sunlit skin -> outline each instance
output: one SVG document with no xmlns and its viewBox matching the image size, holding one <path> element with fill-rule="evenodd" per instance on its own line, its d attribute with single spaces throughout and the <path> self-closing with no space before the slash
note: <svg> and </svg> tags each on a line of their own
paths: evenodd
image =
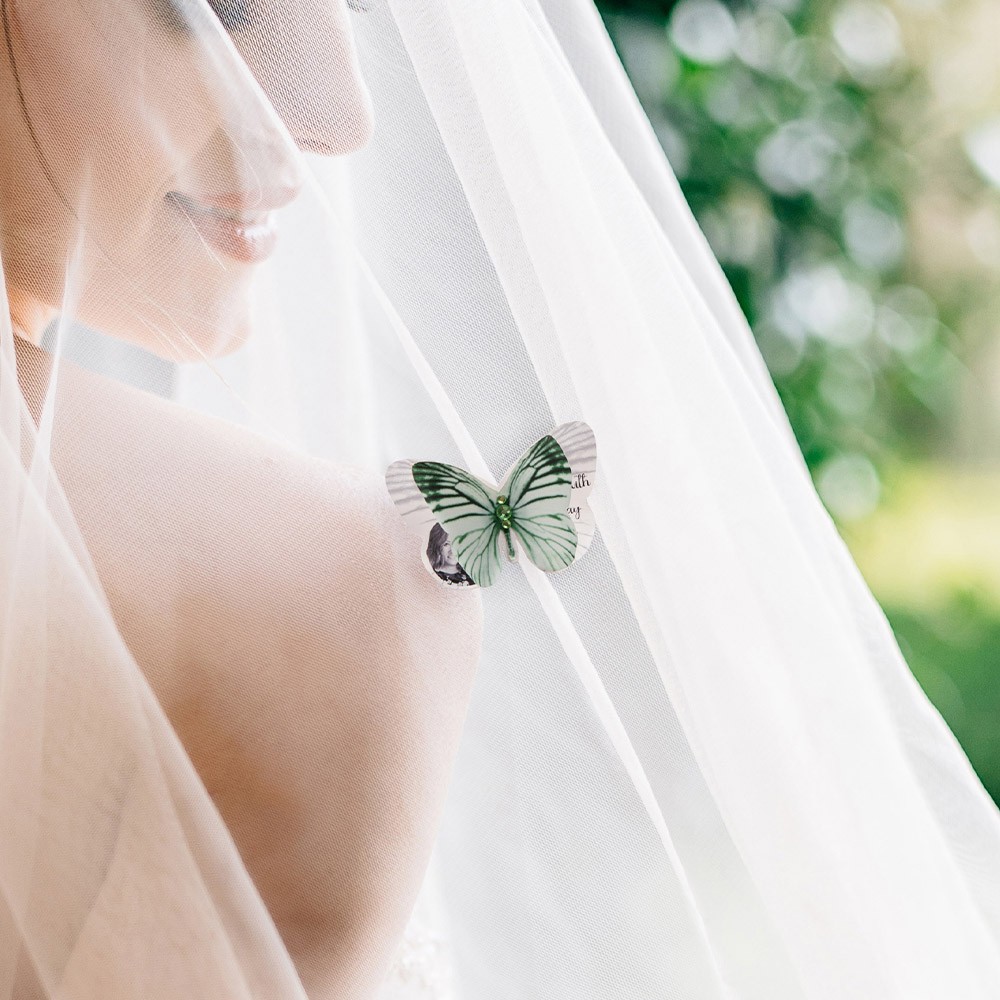
<svg viewBox="0 0 1000 1000">
<path fill-rule="evenodd" d="M 476 591 L 442 586 L 425 572 L 380 477 L 296 455 L 255 435 L 63 363 L 52 449 L 53 464 L 79 523 L 121 632 L 230 830 L 312 998 L 374 997 L 416 895 L 433 843 L 479 653 L 481 609 Z M 249 192 L 245 164 L 249 156 L 272 199 L 293 199 L 302 180 L 294 149 L 268 116 L 244 107 L 238 129 L 198 55 L 201 35 L 178 31 L 164 15 L 165 0 L 7 0 L 18 79 L 0 50 L 0 232 L 22 390 L 37 420 L 50 357 L 35 345 L 66 296 L 73 296 L 73 312 L 90 325 L 171 358 L 214 357 L 237 348 L 251 331 L 247 293 L 259 263 L 228 258 L 211 240 L 237 239 L 236 254 L 256 254 L 255 240 L 192 225 L 170 193 L 196 198 Z M 346 155 L 368 142 L 372 125 L 367 95 L 357 73 L 346 10 L 329 0 L 259 0 L 259 11 L 281 13 L 282 32 L 249 26 L 232 39 L 266 92 L 295 65 L 304 89 L 275 107 L 298 147 L 327 155 Z M 88 999 L 88 954 L 82 945 L 67 969 L 66 995 Z M 153 88 L 170 97 L 152 122 Z M 75 287 L 65 288 L 65 262 L 76 259 Z M 23 97 L 36 133 L 32 140 L 20 102 Z M 282 49 L 269 49 L 263 38 L 280 38 Z"/>
</svg>

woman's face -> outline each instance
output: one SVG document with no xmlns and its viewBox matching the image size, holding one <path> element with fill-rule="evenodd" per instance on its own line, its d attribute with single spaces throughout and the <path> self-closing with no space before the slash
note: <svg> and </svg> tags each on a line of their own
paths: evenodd
<svg viewBox="0 0 1000 1000">
<path fill-rule="evenodd" d="M 343 0 L 3 0 L 4 25 L 0 48 L 0 246 L 14 320 L 33 334 L 56 311 L 67 311 L 87 324 L 179 361 L 222 354 L 241 344 L 249 329 L 249 290 L 256 268 L 274 249 L 279 235 L 274 211 L 295 198 L 303 182 L 294 147 L 334 156 L 362 147 L 371 133 L 371 106 L 360 76 Z M 251 73 L 270 101 L 260 100 Z"/>
</svg>

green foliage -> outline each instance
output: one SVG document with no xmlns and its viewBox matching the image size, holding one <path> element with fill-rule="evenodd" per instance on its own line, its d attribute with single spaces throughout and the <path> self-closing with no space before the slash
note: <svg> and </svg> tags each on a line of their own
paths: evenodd
<svg viewBox="0 0 1000 1000">
<path fill-rule="evenodd" d="M 997 683 L 997 651 L 1000 647 L 1000 616 L 994 604 L 974 591 L 957 592 L 945 607 L 933 615 L 917 614 L 910 609 L 887 607 L 886 612 L 909 666 L 962 745 L 982 782 L 995 801 L 1000 803 L 1000 727 L 996 724 L 1000 713 L 1000 687 Z"/>
<path fill-rule="evenodd" d="M 604 0 L 600 6 L 611 34 L 692 207 L 751 324 L 807 460 L 815 471 L 837 455 L 849 455 L 878 469 L 887 453 L 922 454 L 933 450 L 944 416 L 953 406 L 961 368 L 955 334 L 966 299 L 943 303 L 922 288 L 909 225 L 910 206 L 921 188 L 921 166 L 916 157 L 927 106 L 925 75 L 904 58 L 898 25 L 887 6 L 853 0 L 728 0 Z"/>
<path fill-rule="evenodd" d="M 610 34 L 695 215 L 719 259 L 754 332 L 824 501 L 836 519 L 864 524 L 881 499 L 880 475 L 947 450 L 964 368 L 987 282 L 927 246 L 927 229 L 917 226 L 928 190 L 946 192 L 949 205 L 980 205 L 986 188 L 946 126 L 933 121 L 925 69 L 905 53 L 900 25 L 883 0 L 597 0 Z M 1000 686 L 997 682 L 1000 616 L 995 596 L 953 591 L 939 612 L 882 601 L 908 664 L 965 749 L 989 792 L 1000 803 Z M 908 539 L 922 537 L 907 520 Z"/>
</svg>

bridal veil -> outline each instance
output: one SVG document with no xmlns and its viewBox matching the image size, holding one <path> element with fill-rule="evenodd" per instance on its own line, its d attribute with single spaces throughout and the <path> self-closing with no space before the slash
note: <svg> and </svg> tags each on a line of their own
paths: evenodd
<svg viewBox="0 0 1000 1000">
<path fill-rule="evenodd" d="M 986 1000 L 1000 995 L 1000 819 L 955 739 L 912 678 L 884 618 L 815 493 L 760 355 L 628 84 L 590 0 L 3 0 L 3 73 L 12 81 L 1 143 L 7 217 L 0 221 L 5 300 L 0 328 L 0 999 L 297 1000 L 307 993 L 220 814 L 142 674 L 140 652 L 172 635 L 179 595 L 158 593 L 158 623 L 128 643 L 101 577 L 88 525 L 143 522 L 158 537 L 148 497 L 185 495 L 185 422 L 167 442 L 112 402 L 137 392 L 251 433 L 378 481 L 397 458 L 444 460 L 494 482 L 530 443 L 562 422 L 585 420 L 597 434 L 596 535 L 585 559 L 554 575 L 521 561 L 482 593 L 484 647 L 419 909 L 450 985 L 411 988 L 460 1000 L 918 1000 Z M 151 587 L 165 561 L 198 560 L 199 552 L 148 550 L 109 530 L 135 593 Z M 216 509 L 239 509 L 243 479 L 234 463 Z M 16 337 L 36 340 L 45 378 L 27 374 Z M 353 565 L 359 581 L 384 572 L 384 552 Z M 109 428 L 125 423 L 129 449 L 101 448 Z M 218 572 L 241 573 L 238 543 Z"/>
</svg>

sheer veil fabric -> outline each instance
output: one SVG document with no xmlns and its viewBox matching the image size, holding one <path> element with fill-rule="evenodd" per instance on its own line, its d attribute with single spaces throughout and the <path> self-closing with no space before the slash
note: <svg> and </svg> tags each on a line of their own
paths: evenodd
<svg viewBox="0 0 1000 1000">
<path fill-rule="evenodd" d="M 316 997 L 783 1000 L 983 1000 L 1000 995 L 1000 820 L 959 746 L 910 674 L 885 620 L 816 496 L 759 353 L 640 110 L 590 0 L 162 0 L 2 0 L 0 238 L 5 293 L 0 321 L 0 998 L 247 1000 Z M 396 458 L 440 459 L 494 481 L 534 439 L 568 420 L 587 420 L 598 437 L 597 534 L 586 558 L 560 574 L 511 565 L 490 589 L 448 588 L 428 576 L 386 493 L 381 474 Z M 308 948 L 296 935 L 312 925 L 276 904 L 294 844 L 300 891 L 350 872 L 360 931 L 332 910 Z M 231 754 L 259 762 L 265 791 L 240 823 L 233 788 L 203 765 Z M 331 837 L 311 842 L 310 800 L 329 808 Z M 336 809 L 336 790 L 369 767 L 374 778 Z M 476 649 L 466 708 L 459 650 Z M 342 733 L 351 698 L 371 711 Z M 363 956 L 337 981 L 338 949 Z M 277 765 L 299 754 L 303 788 Z M 400 676 L 420 695 L 400 703 Z"/>
</svg>

